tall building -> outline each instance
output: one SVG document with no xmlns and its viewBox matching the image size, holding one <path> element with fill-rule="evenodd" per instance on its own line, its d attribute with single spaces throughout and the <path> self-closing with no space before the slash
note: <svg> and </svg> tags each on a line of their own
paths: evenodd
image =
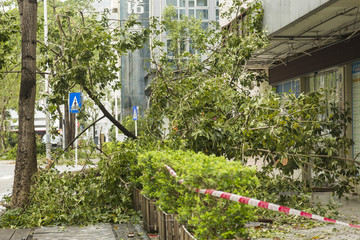
<svg viewBox="0 0 360 240">
<path fill-rule="evenodd" d="M 167 6 L 173 6 L 176 10 L 176 14 L 179 19 L 184 15 L 197 17 L 202 19 L 203 27 L 206 28 L 211 21 L 217 21 L 219 18 L 219 0 L 120 0 L 120 17 L 121 21 L 126 20 L 132 14 L 136 14 L 141 22 L 143 26 L 148 26 L 150 17 L 161 17 L 162 13 Z M 139 106 L 139 111 L 142 115 L 146 109 L 148 100 L 144 90 L 150 82 L 148 74 L 151 67 L 149 62 L 150 56 L 150 50 L 148 46 L 145 46 L 144 48 L 137 51 L 128 53 L 128 55 L 121 57 L 121 82 L 122 86 L 121 93 L 121 110 L 124 117 L 132 113 L 133 106 Z M 162 41 L 168 43 L 165 35 Z"/>
</svg>

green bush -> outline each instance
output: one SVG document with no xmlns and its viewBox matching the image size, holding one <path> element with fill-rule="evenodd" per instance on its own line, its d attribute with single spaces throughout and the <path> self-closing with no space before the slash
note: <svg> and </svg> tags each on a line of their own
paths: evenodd
<svg viewBox="0 0 360 240">
<path fill-rule="evenodd" d="M 17 155 L 17 145 L 14 145 L 16 146 L 10 148 L 9 150 L 5 152 L 3 157 L 1 158 L 4 160 L 15 160 Z"/>
<path fill-rule="evenodd" d="M 254 219 L 254 211 L 252 207 L 228 200 L 216 198 L 208 195 L 203 195 L 195 192 L 187 188 L 198 189 L 215 189 L 221 191 L 228 192 L 244 196 L 251 196 L 253 191 L 258 184 L 258 180 L 255 175 L 255 169 L 242 166 L 240 162 L 229 161 L 222 157 L 208 156 L 201 153 L 197 153 L 186 151 L 150 151 L 139 156 L 139 165 L 143 173 L 141 180 L 143 184 L 143 193 L 149 197 L 154 198 L 164 211 L 171 213 L 178 213 L 178 217 L 181 223 L 186 225 L 194 234 L 197 239 L 231 239 L 241 237 L 248 237 L 248 232 L 244 227 L 246 223 Z M 165 163 L 177 172 L 178 179 L 185 179 L 184 185 L 178 184 L 165 167 Z"/>
<path fill-rule="evenodd" d="M 109 144 L 105 150 L 113 153 L 108 158 L 104 157 L 98 164 L 98 168 L 91 169 L 84 172 L 70 173 L 69 172 L 61 173 L 55 170 L 46 170 L 40 171 L 35 175 L 34 184 L 31 190 L 31 203 L 24 211 L 15 209 L 6 211 L 0 219 L 0 227 L 30 227 L 48 225 L 84 225 L 99 222 L 109 222 L 113 223 L 134 222 L 139 221 L 139 214 L 133 210 L 131 194 L 132 194 L 132 189 L 130 181 L 131 175 L 131 166 L 136 167 L 136 153 L 141 150 L 137 148 L 137 144 L 134 140 L 129 142 L 114 144 Z"/>
</svg>

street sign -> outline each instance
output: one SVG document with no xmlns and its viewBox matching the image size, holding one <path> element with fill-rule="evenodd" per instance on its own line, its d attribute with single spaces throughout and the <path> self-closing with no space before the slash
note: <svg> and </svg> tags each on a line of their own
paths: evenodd
<svg viewBox="0 0 360 240">
<path fill-rule="evenodd" d="M 137 106 L 133 106 L 133 120 L 137 120 L 138 116 L 137 110 Z"/>
<path fill-rule="evenodd" d="M 69 95 L 69 99 L 70 113 L 79 113 L 82 104 L 81 99 L 81 93 L 79 92 L 75 92 L 77 93 L 70 93 Z"/>
</svg>

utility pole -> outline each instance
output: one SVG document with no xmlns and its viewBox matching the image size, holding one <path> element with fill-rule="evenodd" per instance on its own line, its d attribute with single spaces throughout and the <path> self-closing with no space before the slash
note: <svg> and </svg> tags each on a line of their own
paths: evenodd
<svg viewBox="0 0 360 240">
<path fill-rule="evenodd" d="M 51 140 L 50 129 L 50 117 L 48 109 L 48 97 L 47 95 L 45 104 L 46 118 L 46 159 L 51 160 L 51 143 L 50 138 Z M 44 0 L 44 43 L 47 47 L 48 39 L 48 31 L 47 12 L 47 0 Z M 49 83 L 48 76 L 49 75 L 45 74 L 45 91 L 48 96 L 49 94 Z"/>
</svg>

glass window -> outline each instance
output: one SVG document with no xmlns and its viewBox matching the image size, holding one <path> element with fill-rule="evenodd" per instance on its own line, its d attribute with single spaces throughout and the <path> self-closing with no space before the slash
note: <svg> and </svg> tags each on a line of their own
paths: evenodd
<svg viewBox="0 0 360 240">
<path fill-rule="evenodd" d="M 287 93 L 293 92 L 292 91 L 292 81 L 288 81 L 290 82 L 285 82 L 283 85 L 283 91 Z"/>
<path fill-rule="evenodd" d="M 170 5 L 177 6 L 177 0 L 166 0 L 167 5 Z"/>
<path fill-rule="evenodd" d="M 189 17 L 194 17 L 195 16 L 195 12 L 194 14 L 195 11 L 193 9 L 189 9 Z"/>
<path fill-rule="evenodd" d="M 206 9 L 202 9 L 204 10 L 196 10 L 196 17 L 204 20 L 208 20 L 208 10 Z"/>
<path fill-rule="evenodd" d="M 219 0 L 216 0 L 216 6 L 219 7 Z"/>
<path fill-rule="evenodd" d="M 306 78 L 309 88 L 309 92 L 312 92 L 317 91 L 322 89 L 327 90 L 329 90 L 324 94 L 326 94 L 327 104 L 327 114 L 328 116 L 331 112 L 331 103 L 336 104 L 339 106 L 343 105 L 342 104 L 343 85 L 342 76 L 342 71 L 337 69 L 336 69 L 325 72 L 321 72 L 321 73 L 314 74 Z"/>
<path fill-rule="evenodd" d="M 216 20 L 219 20 L 219 9 L 216 9 Z"/>
<path fill-rule="evenodd" d="M 172 40 L 168 39 L 167 42 L 167 52 L 168 56 L 174 56 L 174 53 L 172 49 L 173 47 Z"/>
<path fill-rule="evenodd" d="M 189 7 L 195 7 L 194 0 L 189 0 L 188 5 L 189 3 Z"/>
<path fill-rule="evenodd" d="M 208 6 L 207 1 L 208 0 L 197 0 L 197 4 L 198 8 L 200 6 Z"/>
<path fill-rule="evenodd" d="M 190 39 L 189 44 L 189 52 L 193 54 L 195 54 L 194 44 Z"/>
<path fill-rule="evenodd" d="M 184 53 L 186 50 L 186 43 L 185 39 L 181 39 L 180 42 L 180 47 L 179 45 L 180 49 L 180 54 Z"/>
<path fill-rule="evenodd" d="M 207 22 L 202 22 L 201 26 L 202 26 L 203 29 L 207 29 L 209 25 L 209 23 Z"/>
<path fill-rule="evenodd" d="M 180 0 L 180 7 L 185 7 L 186 1 L 187 0 Z"/>
<path fill-rule="evenodd" d="M 179 18 L 179 16 L 178 11 L 175 11 L 175 15 L 173 17 L 174 20 L 178 20 Z"/>
<path fill-rule="evenodd" d="M 296 97 L 298 97 L 300 93 L 300 82 L 297 78 L 296 80 L 292 80 L 282 83 L 279 84 L 275 86 L 276 90 L 276 91 L 279 95 L 283 95 L 283 93 L 290 93 L 295 94 Z"/>
<path fill-rule="evenodd" d="M 179 15 L 180 19 L 187 14 L 185 14 L 185 9 L 180 9 L 179 11 Z"/>
</svg>

